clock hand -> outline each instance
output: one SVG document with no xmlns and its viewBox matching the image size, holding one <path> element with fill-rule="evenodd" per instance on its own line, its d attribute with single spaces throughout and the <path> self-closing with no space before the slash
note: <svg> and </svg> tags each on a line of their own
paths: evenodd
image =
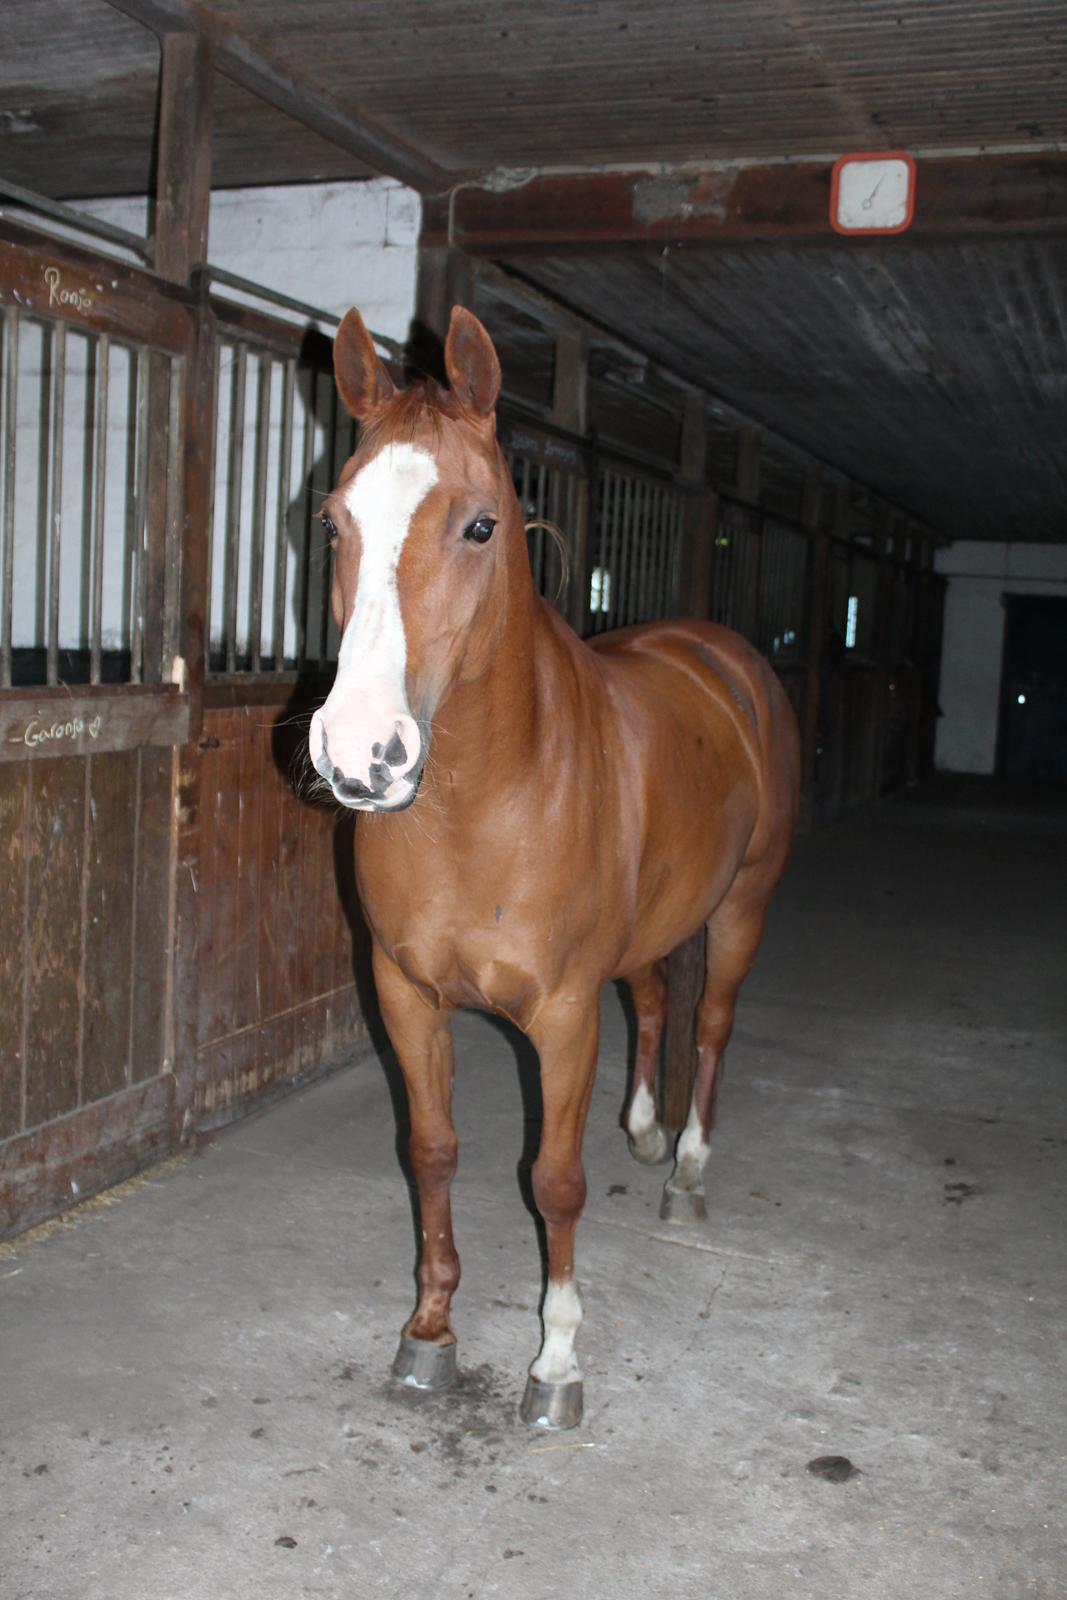
<svg viewBox="0 0 1067 1600">
<path fill-rule="evenodd" d="M 862 202 L 862 208 L 869 211 L 872 208 L 874 200 L 882 184 L 885 180 L 885 176 L 884 172 L 882 176 L 868 197 Z"/>
</svg>

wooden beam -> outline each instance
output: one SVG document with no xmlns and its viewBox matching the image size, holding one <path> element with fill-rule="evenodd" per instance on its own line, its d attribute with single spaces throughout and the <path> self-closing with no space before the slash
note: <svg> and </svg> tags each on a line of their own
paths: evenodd
<svg viewBox="0 0 1067 1600">
<path fill-rule="evenodd" d="M 370 118 L 350 114 L 336 100 L 289 69 L 283 60 L 277 59 L 196 0 L 109 0 L 110 5 L 162 36 L 183 32 L 196 34 L 208 40 L 214 48 L 216 68 L 228 78 L 364 163 L 373 172 L 390 176 L 420 191 L 440 192 L 456 179 L 422 154 L 383 130 Z"/>
<path fill-rule="evenodd" d="M 919 240 L 980 238 L 1014 234 L 1067 235 L 1067 153 L 1044 154 L 925 158 L 918 159 L 915 220 L 907 234 L 879 240 L 870 235 L 847 239 L 832 230 L 829 220 L 831 164 L 788 162 L 754 165 L 720 162 L 697 168 L 517 176 L 514 185 L 465 183 L 445 202 L 435 202 L 428 212 L 425 236 L 480 254 L 513 255 L 578 248 L 584 251 L 684 243 L 692 248 L 761 243 L 822 244 L 855 249 L 877 242 L 884 247 Z"/>
</svg>

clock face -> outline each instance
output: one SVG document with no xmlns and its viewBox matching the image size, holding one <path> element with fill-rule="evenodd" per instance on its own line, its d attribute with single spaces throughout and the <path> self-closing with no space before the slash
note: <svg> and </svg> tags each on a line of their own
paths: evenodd
<svg viewBox="0 0 1067 1600">
<path fill-rule="evenodd" d="M 896 153 L 881 153 L 872 155 L 848 156 L 837 162 L 833 170 L 830 220 L 836 231 L 843 233 L 890 233 L 903 231 L 911 223 L 914 206 L 914 163 L 910 156 Z"/>
</svg>

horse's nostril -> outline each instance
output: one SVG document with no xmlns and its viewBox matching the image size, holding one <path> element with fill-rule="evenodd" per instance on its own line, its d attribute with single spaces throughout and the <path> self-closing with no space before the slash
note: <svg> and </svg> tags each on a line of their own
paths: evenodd
<svg viewBox="0 0 1067 1600">
<path fill-rule="evenodd" d="M 392 767 L 396 767 L 407 762 L 407 750 L 399 734 L 395 731 L 384 751 L 384 761 Z M 381 754 L 380 747 L 376 747 L 374 753 L 376 757 Z"/>
<path fill-rule="evenodd" d="M 356 800 L 369 799 L 374 798 L 378 791 L 369 787 L 359 780 L 346 778 L 335 767 L 334 772 L 334 782 L 337 794 L 341 799 Z"/>
</svg>

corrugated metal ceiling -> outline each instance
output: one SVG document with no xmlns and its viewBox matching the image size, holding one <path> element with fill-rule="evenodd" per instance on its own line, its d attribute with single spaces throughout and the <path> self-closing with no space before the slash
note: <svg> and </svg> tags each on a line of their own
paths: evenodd
<svg viewBox="0 0 1067 1600">
<path fill-rule="evenodd" d="M 650 7 L 646 0 L 360 0 L 211 0 L 203 7 L 352 116 L 363 114 L 451 172 L 833 155 L 849 148 L 960 149 L 1052 148 L 1067 141 L 1067 3 L 1054 0 L 681 0 Z M 525 259 L 520 266 L 547 288 L 634 339 L 657 357 L 925 518 L 945 534 L 1064 538 L 1067 500 L 1067 262 L 1063 241 L 1040 242 L 993 233 L 983 242 L 920 245 L 906 238 L 877 246 L 656 251 Z M 0 172 L 55 197 L 142 191 L 150 187 L 158 48 L 152 35 L 102 0 L 6 0 L 0 16 Z M 219 77 L 215 121 L 214 182 L 221 186 L 363 175 L 361 162 Z"/>
<path fill-rule="evenodd" d="M 678 0 L 652 7 L 642 0 L 488 0 L 360 0 L 213 0 L 203 10 L 226 21 L 354 115 L 364 112 L 449 169 L 560 165 L 818 154 L 856 147 L 944 148 L 1055 142 L 1067 132 L 1067 9 L 1062 0 L 720 0 Z M 5 175 L 58 196 L 145 187 L 158 55 L 153 36 L 101 0 L 6 0 L 0 18 L 0 115 Z M 224 184 L 284 181 L 307 173 L 352 175 L 358 163 L 226 89 L 217 110 L 217 178 Z"/>
<path fill-rule="evenodd" d="M 356 9 L 321 0 L 294 7 L 274 0 L 218 0 L 212 8 L 281 52 L 304 72 L 326 82 L 343 102 L 363 106 L 446 166 L 589 164 L 646 159 L 652 139 L 660 159 L 679 161 L 721 156 L 803 154 L 868 143 L 913 146 L 1025 141 L 1067 124 L 1067 13 L 1061 0 L 718 0 L 678 0 L 651 6 L 644 0 L 490 0 L 490 4 L 364 0 Z"/>
<path fill-rule="evenodd" d="M 949 536 L 1031 539 L 1067 539 L 1067 241 L 1010 241 L 916 247 L 903 239 L 863 249 L 735 249 L 710 253 L 622 254 L 522 262 L 524 273 L 586 314 L 630 334 L 654 358 L 823 457 Z"/>
</svg>

